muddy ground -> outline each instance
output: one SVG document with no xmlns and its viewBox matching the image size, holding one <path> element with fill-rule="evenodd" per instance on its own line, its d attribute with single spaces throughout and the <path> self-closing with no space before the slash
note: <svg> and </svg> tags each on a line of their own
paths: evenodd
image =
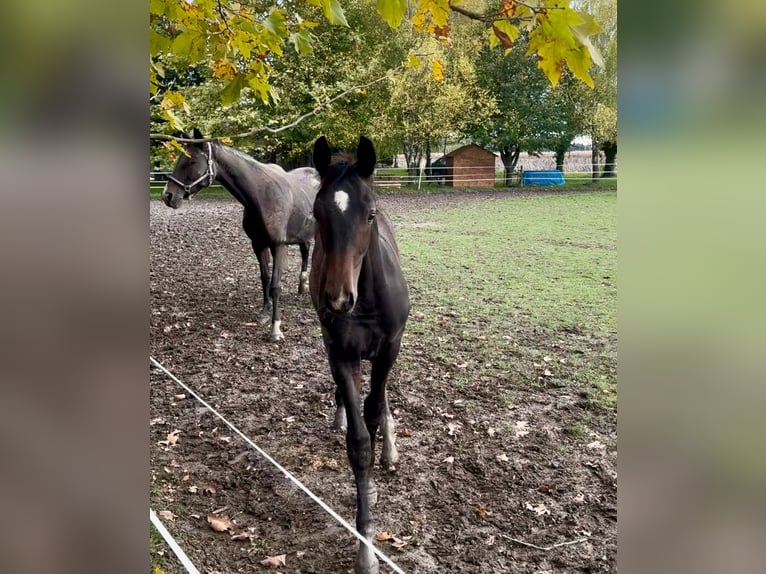
<svg viewBox="0 0 766 574">
<path fill-rule="evenodd" d="M 405 336 L 399 363 L 389 383 L 391 405 L 395 415 L 400 460 L 395 473 L 374 472 L 381 499 L 374 509 L 376 531 L 391 533 L 406 544 L 397 549 L 391 540 L 377 543 L 406 573 L 476 572 L 616 572 L 616 419 L 614 408 L 595 402 L 587 392 L 563 385 L 528 384 L 521 371 L 506 371 L 494 381 L 483 376 L 471 387 L 453 385 L 455 371 L 472 367 L 431 360 L 432 345 Z M 343 435 L 330 429 L 333 412 L 333 389 L 316 319 L 308 295 L 298 296 L 299 250 L 291 246 L 283 293 L 283 330 L 287 339 L 277 344 L 268 341 L 269 326 L 256 324 L 261 298 L 255 259 L 241 227 L 241 206 L 230 200 L 200 199 L 175 212 L 154 199 L 150 206 L 151 254 L 151 354 L 353 524 L 354 491 Z M 171 512 L 162 519 L 202 573 L 268 572 L 259 562 L 270 556 L 286 554 L 282 573 L 352 573 L 356 543 L 349 533 L 169 378 L 153 367 L 150 376 L 150 426 L 151 508 Z M 391 214 L 482 200 L 485 194 L 459 195 L 436 194 L 416 197 L 388 196 L 382 201 Z M 241 540 L 211 529 L 205 517 L 219 509 L 236 523 Z M 603 356 L 603 342 L 581 337 L 581 353 Z M 170 556 L 155 553 L 152 560 L 169 572 L 178 571 Z M 421 299 L 410 320 L 435 312 Z M 175 444 L 159 444 L 177 429 Z M 571 542 L 551 549 L 532 548 L 517 541 L 544 547 Z M 468 351 L 482 341 L 466 342 Z M 531 342 L 550 349 L 549 341 Z"/>
</svg>

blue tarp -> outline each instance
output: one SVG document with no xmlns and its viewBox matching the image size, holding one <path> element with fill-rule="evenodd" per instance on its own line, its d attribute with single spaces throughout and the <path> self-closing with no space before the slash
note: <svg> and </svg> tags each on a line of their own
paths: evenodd
<svg viewBox="0 0 766 574">
<path fill-rule="evenodd" d="M 564 185 L 565 181 L 562 172 L 558 170 L 530 170 L 522 172 L 522 185 L 541 185 L 545 186 L 558 185 Z"/>
</svg>

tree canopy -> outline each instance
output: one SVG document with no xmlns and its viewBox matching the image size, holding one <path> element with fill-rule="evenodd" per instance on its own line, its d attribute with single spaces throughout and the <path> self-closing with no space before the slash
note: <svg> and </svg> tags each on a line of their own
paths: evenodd
<svg viewBox="0 0 766 574">
<path fill-rule="evenodd" d="M 270 104 L 280 103 L 279 70 L 288 55 L 323 57 L 333 35 L 322 35 L 320 22 L 347 29 L 351 18 L 368 4 L 366 16 L 353 24 L 371 26 L 372 10 L 369 2 L 329 0 L 288 0 L 277 4 L 252 0 L 150 0 L 150 92 L 158 105 L 159 115 L 174 128 L 184 127 L 179 111 L 189 114 L 192 110 L 186 96 L 206 78 L 207 89 L 217 91 L 221 107 L 234 106 L 244 97 Z M 373 8 L 391 30 L 396 30 L 406 19 L 414 31 L 447 49 L 455 43 L 451 15 L 457 14 L 481 24 L 485 40 L 489 46 L 509 55 L 522 35 L 527 38 L 525 56 L 535 56 L 534 62 L 553 87 L 558 84 L 566 67 L 574 77 L 590 86 L 595 86 L 590 71 L 592 63 L 603 65 L 602 57 L 590 38 L 602 29 L 590 13 L 570 7 L 570 0 L 504 0 L 490 7 L 480 0 L 377 0 Z M 376 67 L 363 70 L 368 80 L 372 71 L 385 76 L 386 70 L 415 66 L 421 61 L 418 55 L 425 42 L 412 41 L 410 45 L 398 46 L 387 54 L 377 49 Z M 444 60 L 428 56 L 429 69 L 435 83 L 444 79 Z M 326 101 L 328 95 L 312 94 L 317 102 Z M 364 47 L 368 50 L 376 44 L 367 42 Z M 334 52 L 333 58 L 341 58 L 343 53 Z"/>
</svg>

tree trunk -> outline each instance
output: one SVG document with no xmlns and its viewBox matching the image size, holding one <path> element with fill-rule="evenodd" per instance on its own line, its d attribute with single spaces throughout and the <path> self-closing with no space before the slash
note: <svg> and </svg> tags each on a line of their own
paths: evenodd
<svg viewBox="0 0 766 574">
<path fill-rule="evenodd" d="M 617 142 L 604 142 L 601 146 L 605 154 L 605 163 L 603 173 L 601 174 L 601 178 L 612 178 L 616 176 L 616 166 Z"/>
<path fill-rule="evenodd" d="M 409 178 L 417 177 L 419 173 L 420 162 L 422 157 L 422 149 L 420 145 L 412 143 L 404 143 L 405 160 L 407 165 Z"/>
<path fill-rule="evenodd" d="M 500 152 L 504 167 L 504 171 L 505 185 L 508 186 L 512 185 L 512 175 L 518 162 L 520 155 L 520 147 L 517 143 L 512 146 L 501 148 Z"/>
<path fill-rule="evenodd" d="M 562 139 L 556 145 L 555 149 L 555 153 L 556 169 L 563 173 L 564 171 L 564 167 L 565 155 L 568 150 L 571 143 L 571 139 L 566 140 Z"/>
<path fill-rule="evenodd" d="M 431 144 L 429 139 L 426 143 L 426 152 L 425 172 L 428 181 L 430 179 L 432 174 L 431 165 Z"/>
<path fill-rule="evenodd" d="M 592 182 L 594 182 L 598 179 L 599 175 L 600 168 L 599 163 L 599 144 L 594 138 L 592 141 Z"/>
</svg>

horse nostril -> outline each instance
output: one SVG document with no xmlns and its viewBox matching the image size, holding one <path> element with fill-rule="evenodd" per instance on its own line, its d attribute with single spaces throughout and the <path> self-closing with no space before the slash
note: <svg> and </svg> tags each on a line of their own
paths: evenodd
<svg viewBox="0 0 766 574">
<path fill-rule="evenodd" d="M 344 306 L 344 310 L 346 311 L 350 311 L 354 306 L 354 294 L 350 293 L 347 298 Z"/>
</svg>

